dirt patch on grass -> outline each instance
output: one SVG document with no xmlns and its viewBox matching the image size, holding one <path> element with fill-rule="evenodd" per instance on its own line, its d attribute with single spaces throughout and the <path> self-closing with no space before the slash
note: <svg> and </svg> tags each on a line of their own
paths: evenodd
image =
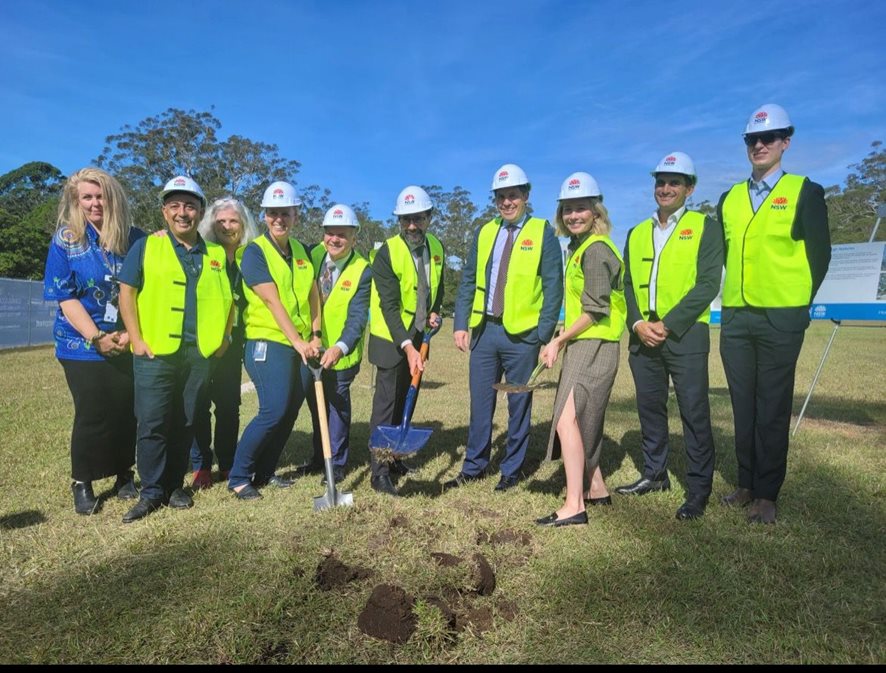
<svg viewBox="0 0 886 673">
<path fill-rule="evenodd" d="M 331 554 L 318 565 L 316 575 L 316 582 L 320 589 L 327 591 L 343 586 L 352 581 L 364 579 L 372 576 L 373 572 L 369 569 L 357 566 L 348 566 Z"/>
<path fill-rule="evenodd" d="M 493 545 L 516 544 L 527 546 L 531 543 L 532 537 L 529 533 L 516 531 L 511 529 L 507 529 L 494 532 L 480 531 L 477 536 L 476 544 L 489 544 Z"/>
<path fill-rule="evenodd" d="M 443 567 L 453 567 L 463 562 L 463 558 L 443 552 L 432 552 L 431 555 L 437 563 L 439 565 Z"/>
<path fill-rule="evenodd" d="M 417 619 L 413 611 L 415 600 L 401 588 L 395 585 L 381 584 L 374 588 L 366 605 L 358 617 L 358 626 L 363 633 L 396 644 L 404 644 L 416 629 Z"/>
<path fill-rule="evenodd" d="M 475 564 L 474 573 L 474 589 L 477 594 L 484 596 L 492 594 L 496 586 L 496 576 L 491 566 L 485 556 L 480 553 L 475 553 L 473 559 Z"/>
</svg>

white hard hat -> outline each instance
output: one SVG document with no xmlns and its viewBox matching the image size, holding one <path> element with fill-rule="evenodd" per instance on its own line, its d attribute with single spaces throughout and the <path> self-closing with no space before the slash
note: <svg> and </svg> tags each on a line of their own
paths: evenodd
<svg viewBox="0 0 886 673">
<path fill-rule="evenodd" d="M 764 104 L 752 113 L 747 124 L 743 135 L 763 133 L 776 130 L 785 130 L 788 136 L 793 134 L 794 128 L 786 111 L 780 106 L 776 104 Z"/>
<path fill-rule="evenodd" d="M 529 180 L 526 174 L 520 167 L 515 164 L 505 164 L 498 169 L 495 174 L 492 183 L 491 190 L 494 191 L 501 188 L 514 187 L 525 185 L 529 188 L 530 186 Z"/>
<path fill-rule="evenodd" d="M 262 201 L 260 205 L 261 208 L 298 206 L 302 205 L 302 201 L 298 197 L 294 187 L 290 183 L 283 181 L 275 181 L 268 186 L 263 195 Z"/>
<path fill-rule="evenodd" d="M 183 192 L 192 194 L 198 197 L 204 206 L 206 205 L 206 199 L 199 185 L 192 179 L 186 176 L 177 176 L 167 182 L 160 196 L 162 202 L 168 194 L 175 192 Z"/>
<path fill-rule="evenodd" d="M 676 151 L 670 153 L 661 159 L 651 174 L 653 177 L 658 173 L 673 173 L 686 175 L 691 178 L 693 185 L 697 179 L 693 161 L 688 155 L 682 152 Z"/>
<path fill-rule="evenodd" d="M 434 207 L 429 196 L 425 190 L 418 186 L 411 185 L 403 189 L 398 195 L 393 213 L 396 216 L 419 213 L 430 210 Z"/>
<path fill-rule="evenodd" d="M 602 201 L 602 194 L 597 182 L 588 172 L 575 172 L 567 177 L 561 185 L 560 192 L 558 200 L 589 197 L 599 197 Z"/>
<path fill-rule="evenodd" d="M 336 204 L 327 210 L 322 223 L 322 227 L 329 227 L 338 226 L 359 228 L 360 224 L 358 219 L 352 208 L 346 205 L 340 204 Z"/>
</svg>

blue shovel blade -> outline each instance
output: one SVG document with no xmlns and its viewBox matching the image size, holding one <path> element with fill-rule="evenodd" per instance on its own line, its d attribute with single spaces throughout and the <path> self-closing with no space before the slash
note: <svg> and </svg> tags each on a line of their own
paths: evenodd
<svg viewBox="0 0 886 673">
<path fill-rule="evenodd" d="M 370 439 L 370 445 L 373 450 L 386 449 L 391 451 L 396 455 L 403 455 L 415 453 L 425 445 L 433 431 L 432 428 L 409 427 L 404 434 L 402 426 L 387 426 L 379 425 L 372 431 Z"/>
</svg>

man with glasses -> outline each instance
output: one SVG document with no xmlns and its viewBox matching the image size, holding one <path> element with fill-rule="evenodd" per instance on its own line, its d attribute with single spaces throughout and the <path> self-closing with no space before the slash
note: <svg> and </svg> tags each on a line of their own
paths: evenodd
<svg viewBox="0 0 886 673">
<path fill-rule="evenodd" d="M 196 410 L 203 407 L 211 372 L 211 358 L 222 356 L 230 344 L 233 319 L 233 297 L 226 269 L 226 253 L 221 245 L 204 241 L 197 230 L 207 201 L 197 183 L 188 177 L 178 176 L 167 183 L 161 194 L 163 216 L 167 224 L 167 235 L 146 237 L 136 242 L 129 251 L 120 274 L 120 311 L 131 341 L 135 390 L 135 413 L 137 420 L 136 460 L 141 483 L 140 500 L 122 517 L 125 524 L 145 517 L 164 504 L 176 509 L 193 507 L 192 496 L 182 488 L 194 435 Z"/>
<path fill-rule="evenodd" d="M 697 178 L 693 160 L 683 152 L 671 152 L 660 161 L 654 171 L 654 198 L 658 207 L 652 217 L 640 223 L 628 233 L 624 254 L 627 325 L 630 331 L 629 362 L 635 385 L 644 460 L 643 470 L 639 481 L 614 489 L 620 494 L 639 495 L 671 489 L 666 467 L 669 453 L 668 409 L 669 380 L 673 381 L 683 426 L 687 460 L 685 501 L 675 513 L 678 520 L 696 519 L 703 515 L 711 492 L 714 466 L 714 445 L 710 419 L 708 361 L 710 346 L 709 326 L 710 306 L 720 287 L 723 252 L 721 232 L 711 218 L 687 208 L 686 202 L 695 189 Z"/>
<path fill-rule="evenodd" d="M 470 350 L 469 386 L 470 390 L 470 422 L 464 462 L 459 475 L 443 484 L 444 491 L 484 477 L 491 458 L 492 428 L 497 392 L 493 387 L 504 375 L 508 383 L 525 384 L 538 361 L 540 347 L 551 339 L 556 328 L 563 299 L 563 270 L 562 251 L 553 229 L 546 220 L 529 216 L 528 201 L 531 185 L 524 171 L 516 164 L 504 164 L 494 175 L 492 189 L 499 216 L 477 229 L 464 267 L 456 301 L 453 336 L 457 348 L 463 352 Z M 501 477 L 494 490 L 500 492 L 513 488 L 519 481 L 528 446 L 531 417 L 532 392 L 509 393 L 507 442 L 500 466 Z"/>
<path fill-rule="evenodd" d="M 827 208 L 822 187 L 805 177 L 786 173 L 781 166 L 783 154 L 790 146 L 794 128 L 783 107 L 767 103 L 752 113 L 745 130 L 744 139 L 752 169 L 751 179 L 736 184 L 722 196 L 717 210 L 724 234 L 726 273 L 723 286 L 720 350 L 733 407 L 738 478 L 737 490 L 721 499 L 726 506 L 748 507 L 748 522 L 771 524 L 776 522 L 776 501 L 785 478 L 795 371 L 809 319 L 809 307 L 826 273 L 831 258 Z"/>
<path fill-rule="evenodd" d="M 443 295 L 443 272 L 445 256 L 441 241 L 427 232 L 434 206 L 425 190 L 417 186 L 407 186 L 398 196 L 393 213 L 398 219 L 400 233 L 386 240 L 378 250 L 372 263 L 368 354 L 369 360 L 377 369 L 370 425 L 370 437 L 378 425 L 400 425 L 412 375 L 425 368 L 419 350 L 426 328 L 440 326 Z M 379 458 L 370 446 L 371 472 L 371 487 L 378 492 L 397 497 L 398 493 L 390 475 L 405 475 L 412 469 L 400 461 L 388 462 Z"/>
</svg>

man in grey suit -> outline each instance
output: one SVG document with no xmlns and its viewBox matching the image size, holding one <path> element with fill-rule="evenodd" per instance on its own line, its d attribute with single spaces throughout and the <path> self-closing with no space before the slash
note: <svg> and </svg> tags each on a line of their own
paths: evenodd
<svg viewBox="0 0 886 673">
<path fill-rule="evenodd" d="M 667 408 L 669 379 L 673 381 L 684 430 L 684 444 L 687 456 L 686 499 L 675 514 L 678 520 L 696 519 L 703 515 L 711 492 L 714 463 L 714 446 L 710 420 L 708 367 L 710 303 L 718 293 L 723 262 L 722 234 L 715 222 L 701 213 L 688 210 L 685 202 L 694 190 L 697 179 L 692 158 L 681 152 L 672 152 L 661 160 L 654 171 L 654 195 L 658 208 L 652 217 L 640 223 L 629 232 L 625 248 L 625 295 L 627 307 L 627 325 L 630 333 L 629 362 L 635 384 L 644 459 L 643 473 L 637 482 L 614 489 L 621 494 L 641 495 L 670 489 L 667 467 L 669 441 Z"/>
</svg>

